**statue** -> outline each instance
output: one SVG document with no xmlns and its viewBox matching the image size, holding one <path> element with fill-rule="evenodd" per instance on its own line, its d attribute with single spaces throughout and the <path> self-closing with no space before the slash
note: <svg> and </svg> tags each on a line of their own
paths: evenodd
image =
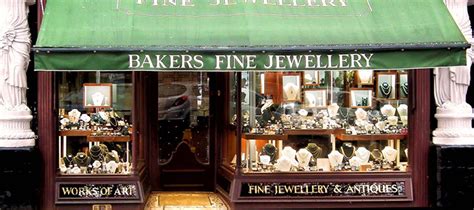
<svg viewBox="0 0 474 210">
<path fill-rule="evenodd" d="M 468 88 L 470 84 L 470 73 L 472 64 L 473 52 L 471 47 L 466 52 L 466 66 L 462 66 L 443 68 L 436 68 L 434 71 L 434 94 L 437 106 L 435 117 L 438 119 L 438 128 L 433 133 L 433 142 L 436 144 L 446 144 L 450 145 L 463 144 L 474 144 L 474 130 L 472 127 L 472 119 L 474 115 L 472 112 L 472 107 L 466 103 L 466 97 Z M 473 42 L 471 23 L 467 9 L 468 0 L 444 0 L 445 4 L 468 42 L 472 44 Z"/>
<path fill-rule="evenodd" d="M 14 108 L 26 103 L 26 94 L 27 84 L 26 71 L 28 66 L 31 43 L 31 36 L 28 23 L 28 5 L 34 4 L 34 0 L 2 0 L 0 3 L 0 25 L 0 48 L 0 105 L 10 109 Z"/>
<path fill-rule="evenodd" d="M 29 6 L 34 4 L 36 0 L 1 0 L 0 3 L 0 147 L 17 147 L 34 146 L 34 140 L 35 136 L 30 127 L 30 122 L 32 118 L 30 111 L 26 104 L 27 77 L 26 72 L 30 59 L 29 57 L 31 45 L 31 36 L 28 21 Z"/>
<path fill-rule="evenodd" d="M 466 66 L 443 68 L 438 68 L 434 70 L 435 78 L 435 97 L 437 106 L 441 107 L 444 103 L 450 102 L 456 104 L 462 104 L 466 102 L 466 96 L 470 81 L 470 71 L 472 64 L 473 53 L 472 48 L 467 50 L 466 56 L 467 64 Z M 445 3 L 463 34 L 466 38 L 468 42 L 473 43 L 472 30 L 468 12 L 467 9 L 467 4 L 468 0 L 444 0 Z"/>
</svg>

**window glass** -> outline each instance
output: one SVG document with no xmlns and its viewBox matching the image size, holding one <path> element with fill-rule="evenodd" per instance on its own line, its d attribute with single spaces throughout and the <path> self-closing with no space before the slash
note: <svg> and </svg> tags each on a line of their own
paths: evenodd
<svg viewBox="0 0 474 210">
<path fill-rule="evenodd" d="M 291 172 L 366 172 L 405 171 L 407 166 L 408 100 L 408 73 L 403 71 L 385 71 L 363 70 L 339 71 L 320 71 L 285 72 L 251 72 L 242 73 L 242 95 L 246 95 L 242 102 L 242 165 L 243 171 L 251 173 Z"/>
<path fill-rule="evenodd" d="M 133 85 L 131 79 L 131 73 L 67 72 L 57 73 L 58 83 L 58 117 L 59 121 L 58 146 L 59 171 L 63 175 L 104 175 L 131 174 L 132 167 L 131 162 L 132 121 Z"/>
</svg>

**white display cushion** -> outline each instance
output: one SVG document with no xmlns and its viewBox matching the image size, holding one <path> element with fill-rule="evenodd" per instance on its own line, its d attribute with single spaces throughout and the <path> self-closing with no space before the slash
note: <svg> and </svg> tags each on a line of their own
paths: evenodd
<svg viewBox="0 0 474 210">
<path fill-rule="evenodd" d="M 35 145 L 35 141 L 36 137 L 35 133 L 30 129 L 30 123 L 33 117 L 30 113 L 29 109 L 25 108 L 22 110 L 10 110 L 0 109 L 0 147 L 30 147 Z"/>
</svg>

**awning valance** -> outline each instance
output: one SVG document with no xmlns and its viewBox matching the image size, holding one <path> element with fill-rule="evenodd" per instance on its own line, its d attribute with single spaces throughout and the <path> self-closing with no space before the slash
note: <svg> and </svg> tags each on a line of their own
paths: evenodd
<svg viewBox="0 0 474 210">
<path fill-rule="evenodd" d="M 40 70 L 70 71 L 75 70 L 92 71 L 99 70 L 116 71 L 149 70 L 199 71 L 206 70 L 218 71 L 235 70 L 288 70 L 323 69 L 399 69 L 465 65 L 465 49 L 469 46 L 450 15 L 442 0 L 99 0 L 48 0 L 44 18 L 35 49 L 35 69 Z"/>
</svg>

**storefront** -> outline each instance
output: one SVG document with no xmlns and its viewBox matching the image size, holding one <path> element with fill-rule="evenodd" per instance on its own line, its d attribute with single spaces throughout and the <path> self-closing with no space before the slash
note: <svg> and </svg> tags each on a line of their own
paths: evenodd
<svg viewBox="0 0 474 210">
<path fill-rule="evenodd" d="M 38 72 L 39 145 L 44 163 L 43 208 L 76 209 L 92 208 L 142 209 L 150 192 L 160 190 L 199 190 L 218 191 L 236 209 L 288 207 L 407 207 L 428 205 L 428 148 L 431 137 L 430 121 L 431 81 L 430 67 L 465 65 L 467 43 L 441 0 L 240 1 L 224 0 L 201 1 L 183 0 L 152 1 L 140 0 L 66 1 L 48 0 L 35 50 L 35 68 Z"/>
</svg>

